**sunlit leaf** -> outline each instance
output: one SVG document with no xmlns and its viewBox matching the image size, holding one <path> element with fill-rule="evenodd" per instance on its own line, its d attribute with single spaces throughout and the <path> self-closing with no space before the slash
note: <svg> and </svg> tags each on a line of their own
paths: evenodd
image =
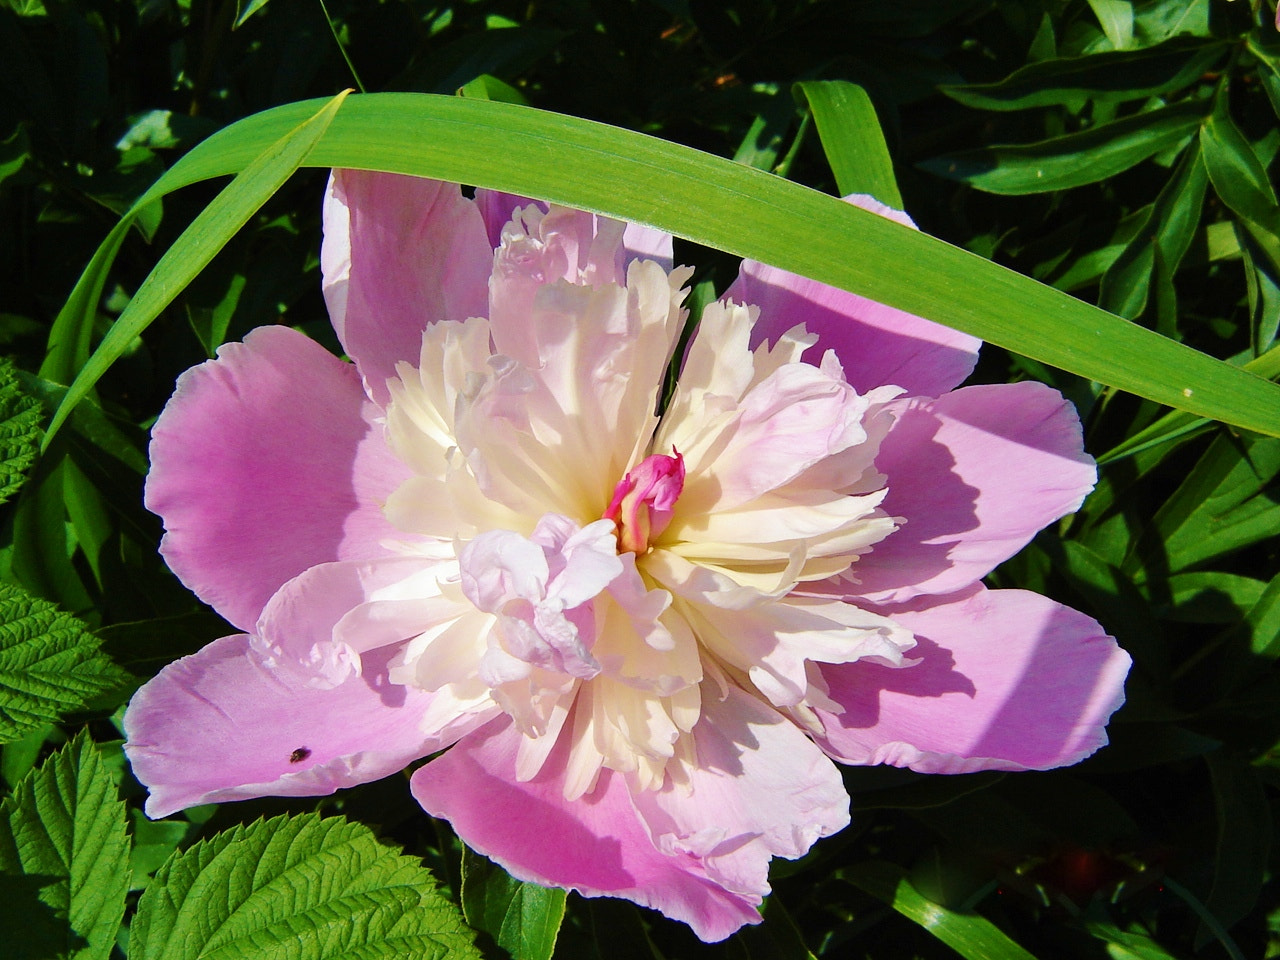
<svg viewBox="0 0 1280 960">
<path fill-rule="evenodd" d="M 565 913 L 566 893 L 563 889 L 548 888 L 514 879 L 505 870 L 467 848 L 463 849 L 461 903 L 467 922 L 474 928 L 488 933 L 497 945 L 507 951 L 514 960 L 550 960 Z"/>
<path fill-rule="evenodd" d="M 1171 275 L 1176 271 L 1191 243 L 1199 224 L 1208 179 L 1198 146 L 1185 151 L 1175 172 L 1152 204 L 1150 213 L 1134 238 L 1125 248 L 1103 277 L 1099 299 L 1100 306 L 1132 319 L 1138 317 L 1147 306 L 1151 284 L 1158 260 L 1161 268 Z"/>
<path fill-rule="evenodd" d="M 479 954 L 457 908 L 436 890 L 433 878 L 417 861 L 380 842 L 367 827 L 342 819 L 306 816 L 276 818 L 231 828 L 172 856 L 157 872 L 140 899 L 130 938 L 129 960 L 323 960 L 415 957 L 424 960 L 478 960 Z"/>
<path fill-rule="evenodd" d="M 856 193 L 868 194 L 899 211 L 903 205 L 887 146 L 872 102 L 862 87 L 843 81 L 804 81 L 795 85 L 796 90 L 808 103 L 828 161 L 835 176 L 838 190 L 842 196 Z"/>
<path fill-rule="evenodd" d="M 1222 99 L 1202 127 L 1200 133 L 1200 142 L 1209 176 L 1219 197 L 1232 211 L 1274 235 L 1280 234 L 1280 209 L 1265 166 L 1250 143 L 1231 118 Z"/>
</svg>

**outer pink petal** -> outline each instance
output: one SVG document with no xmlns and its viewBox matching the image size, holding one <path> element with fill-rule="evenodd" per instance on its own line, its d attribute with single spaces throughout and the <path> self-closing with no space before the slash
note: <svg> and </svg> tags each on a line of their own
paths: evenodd
<svg viewBox="0 0 1280 960">
<path fill-rule="evenodd" d="M 480 213 L 455 184 L 391 174 L 341 170 L 332 175 L 324 204 L 324 244 L 321 257 L 324 290 L 332 322 L 347 354 L 356 362 L 371 397 L 384 406 L 389 398 L 385 380 L 395 376 L 396 361 L 418 362 L 423 332 L 428 324 L 444 319 L 459 321 L 487 314 L 487 283 L 492 264 L 492 252 Z"/>
<path fill-rule="evenodd" d="M 861 584 L 847 591 L 878 603 L 903 601 L 921 594 L 947 594 L 975 582 L 1026 545 L 1040 529 L 1078 508 L 1096 481 L 1094 461 L 1083 450 L 1080 424 L 1074 408 L 1057 391 L 1036 382 L 966 387 L 935 400 L 912 399 L 895 407 L 896 421 L 880 447 L 875 466 L 888 477 L 888 496 L 881 506 L 888 515 L 906 518 L 905 524 L 856 562 L 850 572 Z"/>
<path fill-rule="evenodd" d="M 145 812 L 155 819 L 196 804 L 266 796 L 316 796 L 395 773 L 408 763 L 447 744 L 429 741 L 419 728 L 431 695 L 386 682 L 388 652 L 366 657 L 366 673 L 327 691 L 308 687 L 303 679 L 265 668 L 250 649 L 248 636 L 236 635 L 217 640 L 195 654 L 172 663 L 136 693 L 125 714 L 126 751 L 136 776 L 151 790 Z"/>
<path fill-rule="evenodd" d="M 895 669 L 864 662 L 820 666 L 833 700 L 846 708 L 840 715 L 817 711 L 827 731 L 821 746 L 837 760 L 859 764 L 887 763 L 927 773 L 959 773 L 987 769 L 1044 769 L 1076 763 L 1106 744 L 1105 722 L 1123 702 L 1123 685 L 1131 660 L 1094 619 L 1034 593 L 1017 590 L 990 591 L 976 584 L 962 593 L 880 610 L 917 635 L 919 644 L 910 654 L 924 659 L 915 666 Z"/>
<path fill-rule="evenodd" d="M 769 892 L 768 867 L 773 855 L 794 859 L 804 855 L 818 838 L 835 833 L 849 823 L 849 800 L 839 771 L 814 743 L 790 721 L 738 687 L 730 687 L 724 700 L 703 696 L 703 714 L 693 732 L 699 767 L 689 771 L 689 787 L 669 784 L 662 790 L 635 794 L 634 803 L 662 848 L 701 858 L 710 874 L 729 889 L 748 897 L 761 898 Z"/>
<path fill-rule="evenodd" d="M 760 899 L 731 893 L 707 876 L 700 861 L 692 855 L 669 855 L 659 850 L 636 812 L 624 778 L 605 769 L 593 790 L 578 800 L 567 803 L 561 790 L 565 748 L 559 744 L 539 775 L 529 782 L 516 782 L 515 761 L 520 735 L 503 717 L 463 739 L 453 749 L 415 772 L 411 784 L 414 795 L 430 814 L 447 818 L 468 845 L 504 866 L 516 878 L 547 885 L 574 889 L 585 896 L 621 896 L 689 924 L 706 942 L 724 939 L 743 925 L 761 920 L 755 908 Z"/>
<path fill-rule="evenodd" d="M 162 517 L 167 530 L 160 550 L 175 573 L 206 602 L 240 629 L 252 628 L 267 601 L 283 583 L 315 564 L 342 559 L 363 559 L 386 554 L 379 541 L 399 535 L 383 517 L 380 505 L 409 473 L 389 451 L 374 418 L 380 411 L 365 399 L 355 368 L 337 359 L 308 338 L 282 325 L 253 330 L 244 343 L 223 345 L 217 358 L 185 372 L 152 432 L 151 469 L 146 488 L 146 507 Z"/>
<path fill-rule="evenodd" d="M 725 293 L 727 299 L 760 307 L 760 317 L 753 332 L 752 345 L 776 339 L 797 324 L 804 323 L 809 332 L 819 335 L 819 342 L 807 352 L 807 359 L 816 363 L 826 350 L 833 349 L 843 366 L 848 382 L 862 394 L 882 385 L 900 385 L 911 395 L 936 396 L 959 385 L 973 370 L 981 340 L 878 302 L 755 261 L 743 260 L 738 278 Z M 901 222 L 906 218 L 865 196 L 846 197 L 848 201 Z"/>
</svg>

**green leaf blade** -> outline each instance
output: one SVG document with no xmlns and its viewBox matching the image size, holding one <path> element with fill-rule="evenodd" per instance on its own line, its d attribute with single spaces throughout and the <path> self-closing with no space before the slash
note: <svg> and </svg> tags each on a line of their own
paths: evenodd
<svg viewBox="0 0 1280 960">
<path fill-rule="evenodd" d="M 903 210 L 903 201 L 898 188 L 891 158 L 871 99 L 861 87 L 844 81 L 803 81 L 795 85 L 796 94 L 807 100 L 841 196 L 857 193 L 868 194 L 894 209 Z"/>
</svg>

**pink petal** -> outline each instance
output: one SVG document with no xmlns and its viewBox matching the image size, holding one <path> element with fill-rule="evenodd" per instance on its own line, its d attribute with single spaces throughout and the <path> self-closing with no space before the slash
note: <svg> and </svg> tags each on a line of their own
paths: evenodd
<svg viewBox="0 0 1280 960">
<path fill-rule="evenodd" d="M 136 776 L 151 790 L 145 812 L 154 819 L 197 804 L 265 796 L 316 796 L 392 774 L 412 761 L 448 744 L 432 741 L 418 728 L 432 695 L 386 682 L 388 651 L 366 659 L 366 673 L 327 691 L 308 687 L 304 680 L 266 668 L 251 650 L 247 635 L 234 635 L 213 642 L 194 655 L 175 661 L 136 693 L 125 714 L 126 751 Z"/>
<path fill-rule="evenodd" d="M 332 322 L 347 354 L 356 362 L 371 398 L 385 406 L 388 399 L 386 380 L 395 376 L 396 361 L 418 362 L 424 328 L 432 322 L 487 315 L 487 284 L 492 264 L 492 249 L 486 238 L 485 225 L 473 201 L 463 197 L 457 185 L 429 179 L 341 169 L 332 175 L 324 204 L 324 243 L 321 256 L 324 290 Z"/>
<path fill-rule="evenodd" d="M 1044 769 L 1076 763 L 1107 743 L 1104 725 L 1123 702 L 1123 685 L 1131 660 L 1093 619 L 1039 595 L 1019 590 L 990 591 L 978 584 L 950 597 L 921 599 L 900 607 L 880 609 L 918 637 L 911 656 L 923 658 L 916 666 L 894 669 L 867 662 L 820 666 L 832 699 L 846 709 L 841 715 L 817 711 L 827 731 L 822 747 L 839 761 L 861 764 L 889 763 L 927 773 L 958 773 L 989 769 Z"/>
<path fill-rule="evenodd" d="M 545 212 L 550 208 L 547 203 L 517 195 L 490 190 L 481 189 L 476 191 L 475 201 L 484 220 L 491 247 L 496 249 L 500 243 L 502 228 L 511 218 L 516 208 L 534 204 Z M 670 271 L 673 261 L 673 245 L 671 235 L 655 228 L 627 222 L 623 237 L 626 264 L 635 259 L 654 260 L 662 265 L 664 270 Z"/>
<path fill-rule="evenodd" d="M 146 506 L 164 519 L 166 531 L 161 550 L 171 568 L 193 591 L 239 629 L 251 629 L 269 598 L 287 581 L 317 563 L 343 559 L 364 559 L 386 554 L 379 541 L 399 535 L 383 516 L 380 505 L 409 473 L 389 452 L 374 418 L 380 411 L 365 399 L 355 368 L 336 359 L 312 340 L 284 326 L 272 326 L 251 331 L 245 342 L 223 345 L 217 357 L 184 373 L 152 432 Z"/>
<path fill-rule="evenodd" d="M 689 788 L 668 782 L 663 790 L 635 794 L 633 801 L 661 847 L 682 856 L 691 854 L 702 859 L 710 875 L 741 896 L 760 898 L 769 892 L 768 866 L 774 855 L 794 859 L 804 855 L 818 838 L 835 833 L 849 824 L 849 800 L 839 770 L 797 727 L 756 698 L 733 686 L 724 700 L 703 696 L 703 714 L 694 730 L 698 768 L 689 770 Z"/>
<path fill-rule="evenodd" d="M 1021 549 L 1042 528 L 1078 508 L 1097 479 L 1093 459 L 1083 452 L 1080 423 L 1074 408 L 1057 391 L 1036 382 L 966 387 L 934 400 L 915 399 L 891 406 L 898 418 L 880 446 L 875 466 L 888 477 L 888 495 L 881 507 L 888 515 L 906 518 L 905 524 L 854 564 L 850 572 L 861 584 L 846 591 L 879 603 L 903 601 L 920 594 L 946 594 L 972 584 Z"/>
<path fill-rule="evenodd" d="M 344 681 L 350 672 L 360 672 L 360 654 L 414 637 L 466 608 L 440 596 L 438 579 L 448 575 L 453 565 L 410 555 L 359 562 L 337 562 L 315 565 L 282 586 L 266 605 L 255 630 L 253 646 L 273 667 L 296 672 L 312 686 L 332 686 Z"/>
<path fill-rule="evenodd" d="M 545 212 L 549 204 L 519 195 L 486 189 L 478 189 L 475 194 L 475 203 L 485 224 L 488 239 L 491 249 L 497 249 L 500 244 L 502 229 L 511 219 L 516 209 L 534 205 Z"/>
<path fill-rule="evenodd" d="M 516 878 L 541 884 L 574 889 L 585 896 L 621 896 L 689 924 L 704 941 L 721 940 L 748 923 L 759 923 L 758 896 L 745 896 L 728 891 L 708 876 L 700 861 L 692 855 L 670 855 L 658 849 L 634 808 L 625 778 L 605 769 L 593 790 L 574 802 L 564 800 L 562 779 L 567 751 L 562 740 L 538 775 L 526 782 L 516 781 L 516 755 L 521 736 L 504 717 L 464 738 L 453 749 L 416 771 L 410 784 L 415 797 L 429 814 L 447 818 L 467 845 L 505 867 Z"/>
<path fill-rule="evenodd" d="M 725 293 L 725 299 L 760 307 L 760 317 L 753 332 L 752 346 L 766 340 L 773 342 L 797 324 L 804 323 L 809 332 L 819 335 L 819 342 L 806 352 L 806 358 L 816 364 L 826 349 L 834 350 L 843 366 L 847 380 L 860 394 L 882 385 L 900 385 L 911 395 L 937 396 L 959 385 L 973 370 L 981 340 L 878 302 L 755 261 L 743 260 L 738 278 Z M 902 222 L 906 217 L 866 197 L 852 196 L 847 201 Z"/>
</svg>

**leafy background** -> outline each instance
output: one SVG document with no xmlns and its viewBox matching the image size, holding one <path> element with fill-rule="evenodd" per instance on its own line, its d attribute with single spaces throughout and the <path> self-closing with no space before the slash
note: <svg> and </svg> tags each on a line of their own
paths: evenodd
<svg viewBox="0 0 1280 960">
<path fill-rule="evenodd" d="M 1186 416 L 990 346 L 976 380 L 1044 379 L 1079 405 L 1102 480 L 1080 513 L 1042 535 L 989 579 L 1046 593 L 1097 616 L 1135 657 L 1126 705 L 1110 727 L 1112 746 L 1069 771 L 930 777 L 887 768 L 846 769 L 855 823 L 796 863 L 776 861 L 764 925 L 710 947 L 679 925 L 620 901 L 582 899 L 512 881 L 419 811 L 400 776 L 318 800 L 266 800 L 205 807 L 153 824 L 120 750 L 119 712 L 133 690 L 168 662 L 231 630 L 180 586 L 158 559 L 159 521 L 140 506 L 148 429 L 181 371 L 262 323 L 291 323 L 337 350 L 318 291 L 320 171 L 299 170 L 120 356 L 40 454 L 43 431 L 75 372 L 49 334 L 86 262 L 132 202 L 196 143 L 248 114 L 352 86 L 519 102 L 658 135 L 833 193 L 864 188 L 906 207 L 925 231 L 1206 352 L 1273 377 L 1280 372 L 1280 215 L 1271 173 L 1280 144 L 1280 38 L 1270 0 L 569 0 L 555 2 L 373 0 L 2 0 L 0 13 L 0 331 L 0 573 L 0 942 L 11 957 L 732 957 L 1242 958 L 1280 956 L 1280 897 L 1271 845 L 1280 775 L 1280 441 Z M 96 344 L 216 189 L 204 183 L 169 195 L 130 228 L 101 296 L 88 300 L 85 350 Z M 699 265 L 700 295 L 725 287 L 736 267 L 727 255 L 683 244 L 678 258 Z M 885 146 L 864 133 L 876 116 Z"/>
</svg>

